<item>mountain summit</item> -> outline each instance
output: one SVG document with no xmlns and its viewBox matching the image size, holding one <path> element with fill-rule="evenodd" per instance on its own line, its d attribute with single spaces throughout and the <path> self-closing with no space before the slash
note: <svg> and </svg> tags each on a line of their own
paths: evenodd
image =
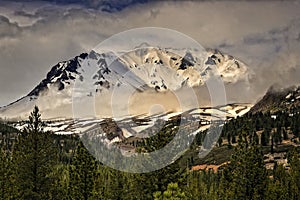
<svg viewBox="0 0 300 200">
<path fill-rule="evenodd" d="M 238 81 L 247 79 L 248 75 L 248 70 L 245 64 L 231 56 L 223 53 L 217 50 L 207 50 L 205 54 L 192 50 L 180 50 L 182 56 L 175 53 L 170 49 L 153 48 L 148 46 L 143 45 L 130 52 L 116 54 L 112 52 L 106 52 L 102 53 L 91 51 L 89 54 L 83 53 L 70 60 L 66 61 L 60 62 L 51 69 L 43 80 L 26 96 L 4 107 L 0 108 L 0 118 L 25 118 L 35 105 L 39 106 L 44 117 L 47 118 L 69 118 L 73 117 L 72 110 L 72 98 L 74 95 L 74 88 L 83 87 L 87 84 L 91 87 L 84 95 L 100 99 L 98 106 L 102 109 L 107 106 L 101 104 L 111 100 L 111 95 L 120 88 L 124 87 L 137 92 L 134 94 L 141 94 L 147 92 L 151 92 L 151 99 L 161 95 L 170 94 L 170 91 L 178 91 L 185 87 L 196 87 L 204 85 L 206 80 L 218 73 L 225 84 L 234 83 Z"/>
</svg>

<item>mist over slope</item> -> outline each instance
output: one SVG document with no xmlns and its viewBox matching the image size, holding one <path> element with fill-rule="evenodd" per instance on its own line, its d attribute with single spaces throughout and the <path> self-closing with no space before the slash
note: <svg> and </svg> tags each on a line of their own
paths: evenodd
<svg viewBox="0 0 300 200">
<path fill-rule="evenodd" d="M 300 106 L 300 86 L 293 86 L 286 88 L 282 88 L 275 86 L 273 86 L 269 88 L 269 89 L 260 101 L 259 101 L 252 107 L 250 111 L 251 113 L 262 112 L 269 112 L 273 113 L 277 111 L 284 111 L 289 112 L 296 108 Z"/>
</svg>

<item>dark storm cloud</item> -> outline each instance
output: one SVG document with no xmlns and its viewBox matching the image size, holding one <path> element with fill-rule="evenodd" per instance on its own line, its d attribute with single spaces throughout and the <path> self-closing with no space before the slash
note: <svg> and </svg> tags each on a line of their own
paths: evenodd
<svg viewBox="0 0 300 200">
<path fill-rule="evenodd" d="M 99 9 L 103 11 L 109 12 L 113 12 L 120 11 L 130 6 L 137 4 L 141 4 L 149 2 L 151 0 L 14 0 L 17 2 L 40 2 L 42 1 L 52 3 L 59 5 L 65 5 L 72 4 L 76 4 L 85 6 L 89 8 Z"/>
</svg>

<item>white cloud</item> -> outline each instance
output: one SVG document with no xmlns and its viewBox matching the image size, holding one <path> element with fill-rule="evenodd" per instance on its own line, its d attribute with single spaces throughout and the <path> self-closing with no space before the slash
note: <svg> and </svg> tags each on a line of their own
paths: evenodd
<svg viewBox="0 0 300 200">
<path fill-rule="evenodd" d="M 245 86 L 241 85 L 228 86 L 229 96 L 234 100 L 248 100 L 250 94 L 253 101 L 266 90 L 269 85 L 275 82 L 290 84 L 298 81 L 299 67 L 300 37 L 299 12 L 300 6 L 297 1 L 288 3 L 279 1 L 265 2 L 258 1 L 254 2 L 221 1 L 217 2 L 173 2 L 165 1 L 133 6 L 116 13 L 111 14 L 83 8 L 79 6 L 54 6 L 48 3 L 10 3 L 0 4 L 0 15 L 5 16 L 0 18 L 0 105 L 6 104 L 29 92 L 45 75 L 53 64 L 68 59 L 92 48 L 111 35 L 132 28 L 148 26 L 155 26 L 174 29 L 183 33 L 193 38 L 206 47 L 218 48 L 237 57 L 248 64 L 255 73 L 252 84 L 244 98 L 239 98 L 235 95 L 237 90 L 242 91 Z"/>
</svg>

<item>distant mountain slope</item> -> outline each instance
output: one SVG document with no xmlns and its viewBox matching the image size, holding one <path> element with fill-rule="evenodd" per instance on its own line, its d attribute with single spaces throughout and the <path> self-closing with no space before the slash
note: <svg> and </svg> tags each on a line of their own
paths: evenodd
<svg viewBox="0 0 300 200">
<path fill-rule="evenodd" d="M 277 89 L 273 87 L 270 88 L 261 100 L 254 105 L 249 112 L 251 113 L 262 112 L 271 112 L 271 113 L 282 110 L 283 111 L 289 111 L 300 106 L 300 86 L 297 87 L 295 86 L 287 88 Z"/>
<path fill-rule="evenodd" d="M 218 120 L 218 115 L 220 118 L 225 117 L 228 119 L 232 119 L 243 115 L 249 111 L 252 105 L 250 104 L 227 104 L 229 105 L 219 106 L 215 108 L 209 107 L 204 107 L 197 109 L 190 110 L 183 113 L 178 112 L 174 113 L 171 112 L 163 114 L 158 114 L 150 116 L 137 116 L 120 119 L 114 119 L 117 123 L 122 124 L 123 129 L 127 132 L 139 132 L 150 127 L 154 126 L 155 122 L 160 120 L 167 121 L 171 119 L 180 117 L 182 115 L 191 116 L 195 119 L 201 120 L 202 125 L 206 125 L 210 123 L 211 120 Z M 97 124 L 109 119 L 104 119 L 84 118 L 86 119 L 71 120 L 73 119 L 57 120 L 50 120 L 45 121 L 45 130 L 53 131 L 58 134 L 66 134 L 79 133 L 89 129 Z M 25 121 L 20 121 L 18 122 L 14 122 L 13 126 L 19 130 L 22 130 L 26 125 Z M 144 123 L 137 123 L 140 119 Z"/>
</svg>

